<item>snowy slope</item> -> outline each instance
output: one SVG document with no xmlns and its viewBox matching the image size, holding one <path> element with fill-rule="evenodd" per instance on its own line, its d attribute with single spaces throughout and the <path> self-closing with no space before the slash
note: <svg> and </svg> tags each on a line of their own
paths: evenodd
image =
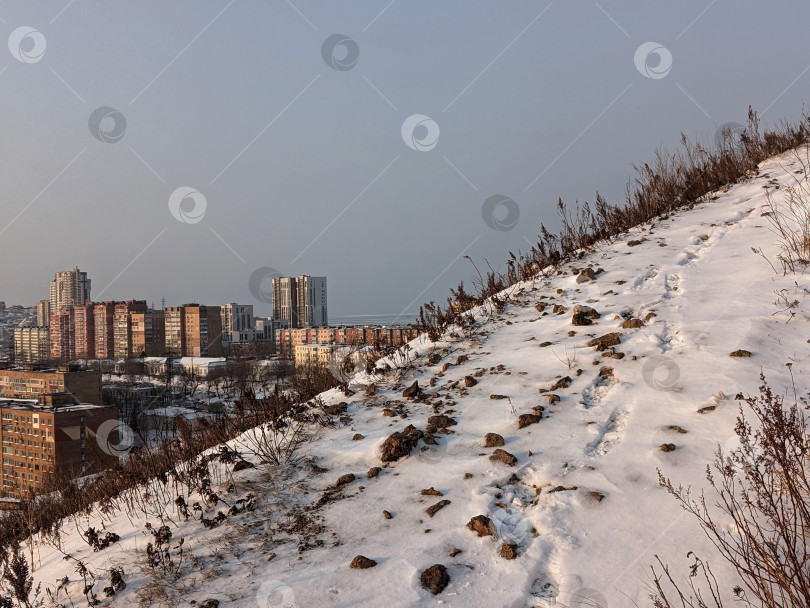
<svg viewBox="0 0 810 608">
<path fill-rule="evenodd" d="M 565 267 L 565 274 L 514 286 L 505 311 L 481 317 L 476 335 L 432 345 L 421 339 L 411 344 L 416 365 L 397 382 L 376 377 L 376 394 L 365 395 L 369 378 L 356 377 L 351 398 L 333 390 L 323 396 L 327 404 L 348 403 L 342 424 L 324 430 L 302 449 L 308 460 L 296 468 L 258 467 L 233 474 L 233 498 L 257 494 L 255 509 L 233 516 L 209 531 L 196 521 L 169 523 L 175 538 L 184 537 L 183 578 L 173 583 L 158 582 L 142 568 L 146 520 L 158 525 L 153 515 L 131 520 L 120 513 L 103 524 L 122 540 L 96 554 L 80 540 L 74 523 L 66 524 L 65 551 L 98 570 L 122 564 L 128 587 L 117 594 L 113 605 L 187 605 L 214 598 L 223 606 L 590 606 L 647 606 L 649 567 L 657 553 L 676 576 L 687 575 L 686 553 L 691 550 L 708 559 L 726 590 L 737 581 L 716 557 L 699 528 L 658 485 L 656 468 L 680 484 L 705 487 L 704 471 L 718 444 L 733 446 L 737 392 L 756 393 L 761 369 L 778 391 L 789 385 L 789 361 L 801 395 L 808 390 L 810 319 L 801 276 L 779 276 L 751 247 L 760 248 L 775 261 L 776 241 L 763 214 L 765 188 L 792 183 L 799 166 L 788 155 L 763 163 L 757 176 L 692 209 L 642 227 Z M 379 450 L 385 438 L 411 424 L 424 431 L 429 415 L 446 414 L 456 421 L 447 434 L 434 433 L 438 445 L 419 444 L 408 456 L 384 466 Z M 76 607 L 84 602 L 74 564 L 45 543 L 37 551 L 35 578 L 53 590 L 64 575 Z M 452 581 L 436 596 L 420 585 L 420 572 L 432 564 L 444 564 Z M 488 432 L 503 435 L 505 450 L 518 458 L 515 467 L 490 460 L 482 439 Z M 586 342 L 610 332 L 621 332 L 620 358 L 605 357 Z M 801 301 L 792 320 L 777 312 L 775 291 L 784 289 Z M 591 306 L 601 314 L 592 326 L 572 326 L 572 307 L 577 304 Z M 479 537 L 466 526 L 476 514 L 492 518 L 498 537 Z M 425 392 L 439 393 L 418 403 L 402 397 L 402 391 L 416 379 Z M 517 417 L 543 405 L 543 420 L 519 430 Z M 578 283 L 571 269 L 604 268 L 593 283 Z M 561 401 L 550 404 L 543 390 L 568 375 L 570 386 L 552 391 Z M 498 554 L 504 539 L 517 542 L 517 557 L 511 561 Z M 372 569 L 351 569 L 348 564 L 359 554 L 377 561 Z M 357 477 L 337 491 L 329 490 L 347 472 Z M 442 500 L 451 501 L 431 518 L 424 509 Z M 644 327 L 622 328 L 623 320 L 644 319 Z M 98 513 L 78 523 L 101 527 Z M 737 348 L 751 351 L 751 358 L 729 357 Z M 377 478 L 365 476 L 371 467 L 383 467 Z M 464 376 L 474 376 L 478 384 L 465 388 Z M 230 472 L 222 471 L 222 488 L 228 485 Z M 670 443 L 677 449 L 665 453 L 658 446 Z M 426 362 L 434 352 L 442 356 L 436 364 Z M 562 315 L 551 312 L 556 304 L 566 307 Z M 444 496 L 421 495 L 432 487 Z M 327 471 L 314 473 L 310 462 Z M 545 301 L 545 315 L 535 307 Z"/>
</svg>

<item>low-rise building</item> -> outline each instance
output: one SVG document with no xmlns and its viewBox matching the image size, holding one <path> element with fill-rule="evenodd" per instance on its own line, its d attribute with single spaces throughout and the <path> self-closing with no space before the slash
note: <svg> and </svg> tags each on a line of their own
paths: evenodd
<svg viewBox="0 0 810 608">
<path fill-rule="evenodd" d="M 116 466 L 119 460 L 115 450 L 119 444 L 117 407 L 78 403 L 67 396 L 46 395 L 38 399 L 0 399 L 0 431 L 2 435 L 2 486 L 0 496 L 9 499 L 21 499 L 53 488 L 53 481 L 75 478 Z"/>
</svg>

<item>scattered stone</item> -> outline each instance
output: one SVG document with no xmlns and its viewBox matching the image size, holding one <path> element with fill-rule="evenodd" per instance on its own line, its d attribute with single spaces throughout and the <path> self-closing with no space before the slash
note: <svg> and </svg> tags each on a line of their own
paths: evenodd
<svg viewBox="0 0 810 608">
<path fill-rule="evenodd" d="M 529 450 L 526 452 L 526 456 L 528 457 L 531 457 L 533 454 L 531 450 Z"/>
<path fill-rule="evenodd" d="M 567 308 L 561 304 L 557 304 L 553 306 L 552 312 L 555 314 L 562 314 L 566 312 Z"/>
<path fill-rule="evenodd" d="M 524 428 L 530 425 L 539 423 L 541 419 L 541 416 L 536 414 L 530 414 L 526 413 L 519 416 L 518 421 L 518 429 Z"/>
<path fill-rule="evenodd" d="M 371 568 L 377 565 L 377 562 L 374 560 L 361 555 L 357 555 L 350 563 L 350 567 L 354 569 L 366 569 Z"/>
<path fill-rule="evenodd" d="M 544 303 L 537 303 L 535 306 L 536 310 L 539 312 L 543 312 L 547 305 Z"/>
<path fill-rule="evenodd" d="M 422 586 L 436 595 L 442 592 L 450 582 L 450 578 L 446 568 L 440 564 L 435 564 L 426 569 L 422 572 L 420 577 Z"/>
<path fill-rule="evenodd" d="M 517 459 L 514 455 L 509 453 L 502 449 L 498 448 L 490 455 L 489 460 L 494 461 L 501 462 L 509 466 L 513 466 L 517 463 Z"/>
<path fill-rule="evenodd" d="M 676 445 L 671 443 L 665 443 L 660 445 L 660 450 L 664 452 L 670 452 L 675 451 L 676 447 Z"/>
<path fill-rule="evenodd" d="M 600 502 L 604 499 L 605 495 L 597 491 L 590 491 L 589 494 L 592 498 L 598 502 Z"/>
<path fill-rule="evenodd" d="M 420 430 L 410 425 L 401 432 L 396 432 L 390 435 L 383 443 L 381 447 L 381 460 L 384 462 L 391 462 L 408 455 L 413 448 L 417 445 L 418 441 L 424 433 Z"/>
<path fill-rule="evenodd" d="M 580 284 L 583 283 L 593 281 L 595 280 L 595 271 L 591 268 L 583 268 L 579 273 L 577 277 L 576 282 Z"/>
<path fill-rule="evenodd" d="M 674 431 L 683 434 L 687 433 L 687 431 L 681 427 L 676 425 L 671 425 L 667 427 L 667 430 Z"/>
<path fill-rule="evenodd" d="M 648 322 L 657 316 L 656 313 L 652 312 L 649 312 L 645 317 L 645 321 Z"/>
<path fill-rule="evenodd" d="M 421 495 L 426 496 L 443 496 L 443 493 L 437 490 L 436 490 L 431 486 L 430 488 L 421 490 Z"/>
<path fill-rule="evenodd" d="M 449 362 L 446 362 L 442 365 L 441 372 L 444 373 L 449 369 L 449 367 L 453 364 Z"/>
<path fill-rule="evenodd" d="M 549 391 L 564 389 L 569 387 L 573 380 L 568 376 L 564 376 L 566 377 L 561 378 L 549 387 Z"/>
<path fill-rule="evenodd" d="M 540 342 L 539 347 L 547 347 L 553 344 L 549 341 L 545 341 L 541 343 Z"/>
<path fill-rule="evenodd" d="M 517 557 L 516 546 L 513 542 L 508 541 L 503 543 L 500 549 L 500 556 L 508 560 L 512 560 Z"/>
<path fill-rule="evenodd" d="M 382 469 L 379 467 L 373 467 L 371 468 L 370 468 L 366 475 L 367 475 L 367 478 L 374 478 L 378 476 Z"/>
<path fill-rule="evenodd" d="M 641 244 L 647 240 L 647 239 L 642 237 L 641 239 L 637 240 L 631 240 L 627 242 L 628 246 L 632 247 L 637 246 Z"/>
<path fill-rule="evenodd" d="M 613 369 L 614 368 L 605 366 L 601 368 L 599 372 L 599 376 L 603 379 L 612 379 L 614 376 Z"/>
<path fill-rule="evenodd" d="M 474 386 L 479 382 L 472 376 L 468 375 L 464 377 L 464 381 L 465 387 L 469 388 Z"/>
<path fill-rule="evenodd" d="M 392 409 L 388 408 L 384 408 L 382 411 L 382 415 L 386 417 L 394 417 L 395 413 Z"/>
<path fill-rule="evenodd" d="M 554 404 L 560 402 L 560 396 L 556 394 L 552 393 L 550 393 L 545 395 L 548 404 Z"/>
<path fill-rule="evenodd" d="M 431 506 L 426 509 L 428 516 L 432 518 L 437 512 L 446 506 L 450 504 L 450 501 L 445 499 L 438 502 Z"/>
<path fill-rule="evenodd" d="M 439 444 L 432 433 L 425 433 L 423 437 L 423 440 L 426 445 L 439 445 Z"/>
<path fill-rule="evenodd" d="M 454 557 L 462 553 L 462 550 L 458 548 L 454 548 L 450 551 L 449 555 L 450 557 Z"/>
<path fill-rule="evenodd" d="M 607 348 L 621 344 L 621 332 L 612 332 L 588 341 L 587 346 L 594 347 L 599 351 L 607 350 Z"/>
<path fill-rule="evenodd" d="M 620 280 L 615 282 L 616 285 L 622 285 L 626 283 L 628 281 L 624 280 Z"/>
<path fill-rule="evenodd" d="M 375 394 L 376 392 L 376 383 L 372 383 L 367 387 L 365 392 L 366 396 L 371 396 Z"/>
<path fill-rule="evenodd" d="M 450 417 L 446 415 L 442 414 L 443 415 L 430 416 L 428 419 L 428 425 L 438 428 L 446 428 L 457 424 L 457 421 Z"/>
<path fill-rule="evenodd" d="M 456 365 L 461 365 L 469 361 L 469 356 L 465 354 L 462 354 L 457 357 L 456 361 Z"/>
<path fill-rule="evenodd" d="M 441 355 L 437 353 L 435 353 L 429 357 L 428 362 L 429 365 L 437 365 L 441 360 Z"/>
<path fill-rule="evenodd" d="M 405 398 L 411 398 L 416 397 L 420 394 L 421 390 L 419 386 L 418 381 L 414 381 L 412 385 L 405 389 L 405 391 L 401 394 Z"/>
<path fill-rule="evenodd" d="M 751 352 L 743 349 L 739 349 L 730 353 L 731 358 L 732 357 L 751 357 Z"/>
<path fill-rule="evenodd" d="M 393 517 L 393 515 L 388 511 L 383 509 L 382 514 L 385 519 L 392 519 Z"/>
<path fill-rule="evenodd" d="M 360 434 L 361 433 L 356 433 L 352 438 L 353 441 L 358 441 L 364 439 L 364 435 Z"/>
<path fill-rule="evenodd" d="M 698 413 L 703 414 L 713 411 L 716 409 L 716 405 L 710 405 L 701 408 L 697 410 Z"/>
<path fill-rule="evenodd" d="M 495 528 L 490 518 L 484 515 L 473 516 L 467 525 L 467 528 L 472 531 L 476 532 L 479 537 L 495 535 Z"/>
<path fill-rule="evenodd" d="M 495 394 L 493 394 L 489 396 L 491 400 L 501 400 L 509 398 L 505 395 Z"/>
<path fill-rule="evenodd" d="M 209 598 L 205 600 L 200 604 L 200 608 L 218 608 L 219 604 L 219 601 L 215 599 Z"/>
<path fill-rule="evenodd" d="M 626 329 L 639 328 L 644 327 L 645 323 L 640 319 L 636 318 L 631 319 L 627 320 L 622 323 L 622 327 Z"/>
<path fill-rule="evenodd" d="M 245 460 L 239 460 L 234 466 L 233 472 L 237 472 L 251 468 L 255 468 L 253 464 Z"/>
<path fill-rule="evenodd" d="M 328 469 L 319 466 L 312 463 L 311 468 L 311 472 L 314 474 L 322 474 L 328 471 Z"/>
<path fill-rule="evenodd" d="M 550 493 L 554 493 L 564 491 L 574 491 L 578 489 L 578 487 L 576 486 L 571 486 L 567 487 L 560 485 L 557 486 L 548 491 Z"/>
<path fill-rule="evenodd" d="M 347 410 L 348 404 L 345 402 L 341 402 L 324 408 L 325 413 L 329 415 L 338 415 L 343 413 Z"/>
<path fill-rule="evenodd" d="M 464 476 L 464 480 L 469 479 L 473 477 L 473 474 L 471 473 L 465 473 Z"/>
<path fill-rule="evenodd" d="M 487 433 L 484 439 L 484 447 L 488 448 L 493 447 L 500 447 L 505 445 L 504 438 L 500 434 L 494 433 Z"/>
<path fill-rule="evenodd" d="M 340 487 L 348 484 L 352 482 L 356 479 L 355 474 L 349 473 L 342 476 L 336 481 L 335 486 Z"/>
<path fill-rule="evenodd" d="M 576 326 L 587 326 L 593 324 L 593 319 L 597 319 L 600 318 L 600 314 L 593 308 L 586 306 L 576 305 L 573 310 L 572 320 L 572 324 Z"/>
</svg>

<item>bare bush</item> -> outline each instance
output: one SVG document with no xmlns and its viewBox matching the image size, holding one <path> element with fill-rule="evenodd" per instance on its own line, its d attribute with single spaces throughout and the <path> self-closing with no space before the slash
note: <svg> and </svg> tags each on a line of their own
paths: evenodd
<svg viewBox="0 0 810 608">
<path fill-rule="evenodd" d="M 724 593 L 719 587 L 708 565 L 696 557 L 691 569 L 688 591 L 683 591 L 660 560 L 664 572 L 653 571 L 654 593 L 650 596 L 657 608 L 724 606 L 724 598 L 732 597 L 745 605 L 766 608 L 797 608 L 810 606 L 810 557 L 808 553 L 808 533 L 810 526 L 810 438 L 805 417 L 808 401 L 798 399 L 795 392 L 788 406 L 783 397 L 774 394 L 762 374 L 759 395 L 752 397 L 736 396 L 741 403 L 735 431 L 741 446 L 727 455 L 718 450 L 712 467 L 707 466 L 706 475 L 715 500 L 711 507 L 705 495 L 693 496 L 690 489 L 675 485 L 659 471 L 659 482 L 699 524 L 722 558 L 734 568 L 740 578 L 740 583 Z"/>
</svg>

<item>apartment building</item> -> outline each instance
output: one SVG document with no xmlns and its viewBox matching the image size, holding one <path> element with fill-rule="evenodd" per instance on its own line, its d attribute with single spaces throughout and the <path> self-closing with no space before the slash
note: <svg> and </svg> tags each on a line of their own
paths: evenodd
<svg viewBox="0 0 810 608">
<path fill-rule="evenodd" d="M 287 323 L 290 328 L 317 327 L 328 327 L 327 290 L 327 284 L 326 277 L 314 277 L 306 275 L 296 277 L 276 277 L 272 279 L 273 303 L 273 318 Z"/>
<path fill-rule="evenodd" d="M 50 346 L 49 327 L 24 327 L 24 328 L 14 328 L 14 345 L 15 361 L 18 363 L 42 363 L 47 361 L 50 356 Z"/>
<path fill-rule="evenodd" d="M 19 399 L 36 399 L 44 395 L 51 395 L 68 394 L 75 400 L 83 403 L 102 404 L 101 381 L 101 371 L 75 371 L 65 366 L 53 369 L 36 369 L 29 367 L 0 370 L 0 398 Z"/>
<path fill-rule="evenodd" d="M 94 306 L 92 302 L 88 302 L 82 305 L 73 306 L 74 342 L 74 356 L 78 359 L 95 359 L 95 327 Z"/>
<path fill-rule="evenodd" d="M 194 357 L 218 357 L 222 355 L 222 328 L 221 311 L 219 306 L 207 306 L 195 304 L 185 305 L 186 310 L 185 319 L 186 345 L 186 352 L 181 356 Z"/>
<path fill-rule="evenodd" d="M 93 312 L 94 320 L 95 357 L 98 359 L 112 359 L 114 356 L 114 331 L 115 309 L 115 302 L 102 302 L 100 303 L 95 303 Z"/>
<path fill-rule="evenodd" d="M 145 301 L 137 300 L 128 300 L 130 301 L 116 302 L 114 306 L 113 323 L 113 358 L 118 359 L 126 359 L 136 357 L 140 355 L 141 351 L 135 352 L 133 346 L 133 332 L 132 319 L 131 315 L 134 313 L 143 314 L 147 313 L 147 306 Z"/>
<path fill-rule="evenodd" d="M 65 306 L 60 308 L 51 309 L 51 315 L 49 332 L 50 348 L 50 359 L 58 361 L 69 361 L 75 357 L 75 341 L 74 308 Z"/>
<path fill-rule="evenodd" d="M 229 303 L 221 306 L 221 324 L 222 328 L 223 342 L 227 343 L 232 342 L 252 342 L 256 337 L 256 330 L 254 322 L 253 309 L 253 305 L 242 305 L 235 303 Z"/>
<path fill-rule="evenodd" d="M 222 322 L 220 306 L 206 306 L 193 303 L 175 307 L 167 307 L 165 313 L 165 337 L 166 351 L 173 356 L 186 357 L 218 357 L 222 355 Z"/>
<path fill-rule="evenodd" d="M 50 320 L 50 304 L 49 300 L 42 300 L 37 303 L 36 311 L 37 313 L 37 327 L 45 327 L 49 326 Z"/>
<path fill-rule="evenodd" d="M 50 298 L 49 303 L 50 313 L 63 307 L 71 307 L 84 304 L 90 301 L 91 280 L 87 277 L 87 273 L 79 270 L 77 266 L 72 271 L 57 272 L 54 279 L 50 284 Z"/>
<path fill-rule="evenodd" d="M 147 311 L 130 313 L 131 343 L 132 353 L 134 357 L 149 356 L 159 356 L 165 353 L 165 316 L 164 311 L 148 310 Z"/>
<path fill-rule="evenodd" d="M 38 399 L 0 399 L 0 431 L 2 435 L 2 486 L 0 496 L 13 499 L 22 499 L 51 489 L 56 479 L 74 478 L 116 466 L 119 458 L 109 453 L 108 440 L 117 446 L 118 438 L 104 437 L 104 427 L 99 437 L 99 430 L 105 422 L 114 421 L 113 428 L 117 428 L 118 412 L 116 407 L 77 403 L 71 399 L 63 399 L 48 396 Z"/>
</svg>

